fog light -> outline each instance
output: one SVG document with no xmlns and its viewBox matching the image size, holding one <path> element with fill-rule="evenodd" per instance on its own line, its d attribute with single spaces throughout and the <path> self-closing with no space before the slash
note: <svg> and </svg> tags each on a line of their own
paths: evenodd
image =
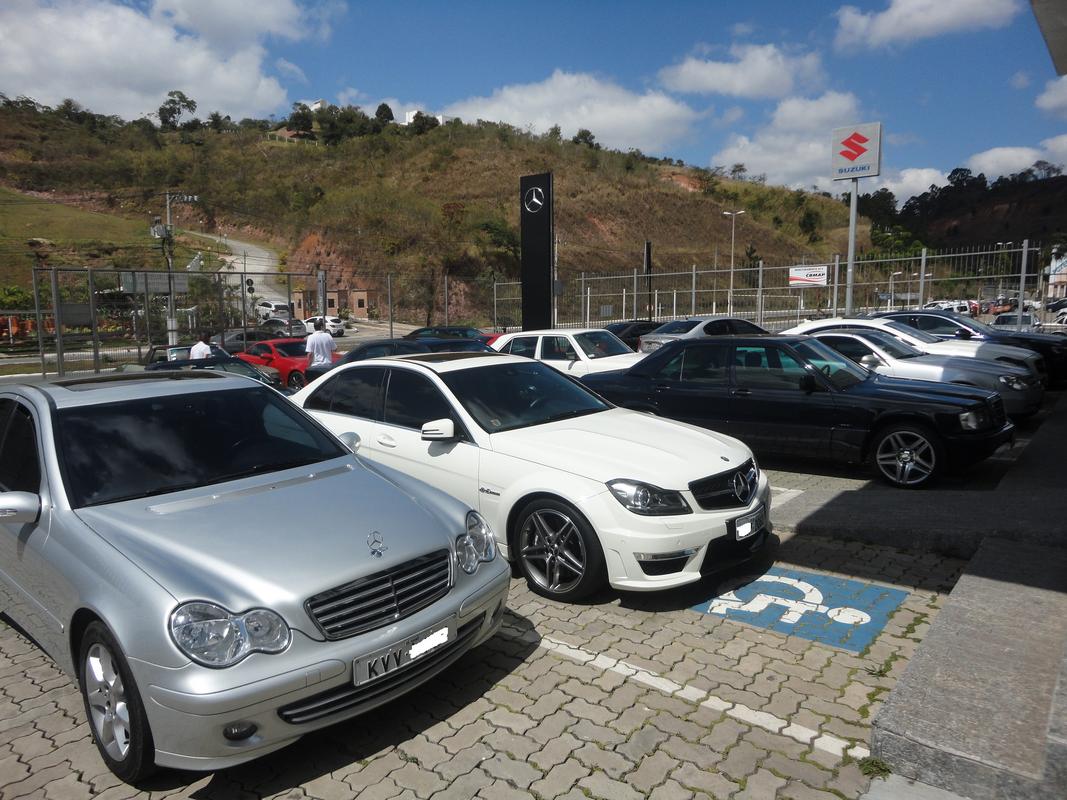
<svg viewBox="0 0 1067 800">
<path fill-rule="evenodd" d="M 224 727 L 223 732 L 224 737 L 230 741 L 242 741 L 251 737 L 257 730 L 257 725 L 249 722 L 230 723 Z"/>
</svg>

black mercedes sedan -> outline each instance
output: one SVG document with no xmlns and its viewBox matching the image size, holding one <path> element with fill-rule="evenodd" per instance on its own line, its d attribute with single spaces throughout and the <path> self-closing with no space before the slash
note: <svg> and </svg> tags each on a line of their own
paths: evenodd
<svg viewBox="0 0 1067 800">
<path fill-rule="evenodd" d="M 332 369 L 345 364 L 372 358 L 430 352 L 430 349 L 421 342 L 409 340 L 404 338 L 375 339 L 364 342 L 353 348 L 331 365 L 318 365 L 309 367 L 305 370 L 307 381 L 311 382 Z"/>
<path fill-rule="evenodd" d="M 986 458 L 1013 436 L 1013 425 L 1007 420 L 999 394 L 969 386 L 887 378 L 862 368 L 811 336 L 732 336 L 670 342 L 627 370 L 584 375 L 583 382 L 613 403 L 715 430 L 741 439 L 758 454 L 824 458 L 848 462 L 872 462 L 881 476 L 894 486 L 914 488 L 928 485 L 950 467 L 965 466 Z"/>
<path fill-rule="evenodd" d="M 932 310 L 904 310 L 879 313 L 875 316 L 893 319 L 942 339 L 961 339 L 975 341 L 986 341 L 998 344 L 1027 348 L 1043 356 L 1046 363 L 1050 382 L 1055 383 L 1067 380 L 1067 338 L 1058 335 L 997 329 L 974 319 L 946 311 Z"/>
</svg>

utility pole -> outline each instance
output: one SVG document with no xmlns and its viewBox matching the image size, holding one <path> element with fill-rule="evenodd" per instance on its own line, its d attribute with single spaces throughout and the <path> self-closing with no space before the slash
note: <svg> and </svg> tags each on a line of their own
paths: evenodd
<svg viewBox="0 0 1067 800">
<path fill-rule="evenodd" d="M 735 264 L 735 235 L 736 217 L 747 212 L 744 210 L 737 210 L 735 211 L 724 211 L 723 215 L 731 217 L 731 246 L 730 269 L 730 276 L 728 298 L 728 314 L 733 315 L 734 266 Z"/>
</svg>

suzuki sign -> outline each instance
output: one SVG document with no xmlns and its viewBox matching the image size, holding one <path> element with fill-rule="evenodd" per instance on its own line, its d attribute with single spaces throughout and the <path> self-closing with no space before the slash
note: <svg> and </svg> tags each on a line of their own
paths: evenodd
<svg viewBox="0 0 1067 800">
<path fill-rule="evenodd" d="M 838 128 L 834 129 L 832 137 L 832 180 L 840 180 L 876 176 L 880 174 L 881 160 L 881 144 L 882 124 L 878 122 Z"/>
<path fill-rule="evenodd" d="M 829 265 L 812 265 L 789 267 L 789 288 L 800 288 L 812 286 L 823 287 L 828 286 L 828 279 Z"/>
</svg>

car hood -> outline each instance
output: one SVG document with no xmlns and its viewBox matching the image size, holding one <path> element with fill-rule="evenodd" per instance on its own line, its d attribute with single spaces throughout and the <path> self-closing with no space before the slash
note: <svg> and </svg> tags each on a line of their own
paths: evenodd
<svg viewBox="0 0 1067 800">
<path fill-rule="evenodd" d="M 215 602 L 237 613 L 261 605 L 281 613 L 292 627 L 319 638 L 303 608 L 304 601 L 315 594 L 437 550 L 450 549 L 453 537 L 463 531 L 465 507 L 450 498 L 443 502 L 435 489 L 356 459 L 345 457 L 314 465 L 181 492 L 77 510 L 78 517 L 180 601 L 199 599 Z M 379 558 L 372 555 L 367 540 L 371 531 L 380 531 L 387 549 Z"/>
<path fill-rule="evenodd" d="M 944 355 L 955 355 L 990 360 L 1005 358 L 1022 361 L 1035 357 L 1034 351 L 1024 348 L 984 341 L 964 340 L 943 340 L 936 343 L 924 343 L 919 347 L 925 352 Z"/>
<path fill-rule="evenodd" d="M 900 364 L 918 364 L 945 370 L 962 371 L 993 376 L 1012 375 L 1019 377 L 1026 377 L 1031 374 L 1027 369 L 1002 362 L 990 361 L 980 359 L 955 356 L 929 354 L 913 358 L 900 360 Z"/>
<path fill-rule="evenodd" d="M 923 406 L 940 405 L 951 410 L 960 410 L 971 407 L 974 403 L 984 403 L 993 398 L 997 393 L 975 387 L 964 385 L 930 381 L 891 378 L 873 374 L 871 378 L 842 390 L 847 394 L 861 395 L 884 401 L 906 406 L 923 405 Z"/>
<path fill-rule="evenodd" d="M 610 371 L 627 370 L 645 357 L 646 353 L 625 353 L 613 356 L 608 356 L 590 360 L 583 362 L 587 372 L 599 373 L 600 372 Z"/>
<path fill-rule="evenodd" d="M 751 457 L 751 451 L 741 441 L 708 430 L 630 410 L 616 408 L 606 411 L 566 420 L 491 435 L 491 446 L 496 452 L 581 476 L 602 483 L 619 477 L 644 481 L 665 489 L 684 490 L 691 481 L 736 467 Z"/>
</svg>

